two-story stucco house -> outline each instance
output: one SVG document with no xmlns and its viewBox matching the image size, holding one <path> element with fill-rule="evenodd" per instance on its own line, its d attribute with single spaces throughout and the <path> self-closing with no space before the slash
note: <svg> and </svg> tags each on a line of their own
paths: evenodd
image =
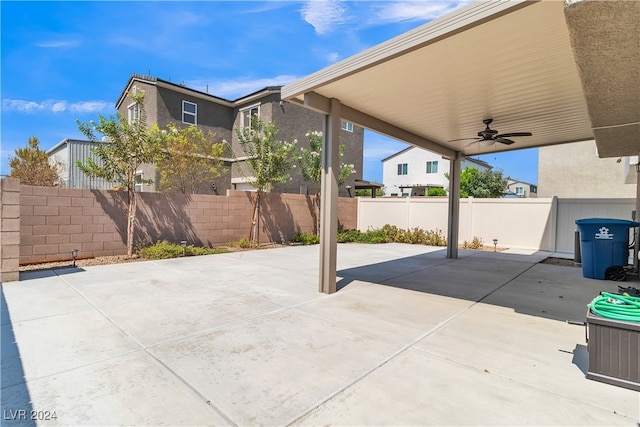
<svg viewBox="0 0 640 427">
<path fill-rule="evenodd" d="M 257 116 L 264 122 L 274 122 L 278 130 L 278 139 L 290 142 L 297 140 L 299 146 L 308 146 L 308 139 L 305 134 L 309 131 L 323 131 L 324 115 L 281 100 L 279 85 L 268 87 L 234 100 L 229 100 L 162 79 L 145 75 L 133 74 L 116 103 L 116 108 L 121 116 L 130 120 L 138 119 L 139 113 L 130 95 L 142 92 L 144 96 L 144 108 L 148 125 L 155 123 L 162 128 L 171 123 L 177 126 L 196 126 L 204 130 L 213 132 L 217 141 L 231 142 L 232 156 L 224 161 L 228 167 L 227 172 L 217 179 L 215 183 L 203 183 L 201 193 L 222 193 L 227 189 L 252 190 L 245 176 L 247 169 L 241 167 L 244 154 L 239 144 L 235 129 L 250 126 L 251 117 Z M 348 189 L 354 186 L 355 180 L 362 178 L 364 129 L 343 121 L 340 136 L 340 143 L 345 145 L 344 155 L 340 162 L 354 165 L 356 172 L 340 190 L 340 196 L 349 196 Z M 290 182 L 275 185 L 273 192 L 313 194 L 316 190 L 314 183 L 304 182 L 298 169 L 293 168 Z M 139 172 L 140 177 L 145 179 L 150 178 L 159 183 L 154 165 L 145 165 Z M 142 191 L 152 191 L 161 190 L 156 184 L 142 185 Z"/>
<path fill-rule="evenodd" d="M 538 152 L 538 197 L 581 198 L 636 198 L 637 186 L 637 174 L 636 167 L 638 160 L 637 156 L 614 158 L 599 158 L 595 140 L 541 147 Z"/>
<path fill-rule="evenodd" d="M 522 181 L 514 180 L 516 179 L 507 178 L 507 197 L 533 198 L 537 198 L 537 185 Z"/>
<path fill-rule="evenodd" d="M 433 152 L 415 146 L 411 146 L 382 160 L 383 166 L 383 183 L 386 189 L 386 194 L 393 196 L 426 196 L 430 188 L 437 188 L 448 189 L 449 181 L 445 174 L 449 173 L 449 160 Z M 489 164 L 481 160 L 466 158 L 462 163 L 461 168 L 474 167 L 482 171 L 492 169 Z"/>
</svg>

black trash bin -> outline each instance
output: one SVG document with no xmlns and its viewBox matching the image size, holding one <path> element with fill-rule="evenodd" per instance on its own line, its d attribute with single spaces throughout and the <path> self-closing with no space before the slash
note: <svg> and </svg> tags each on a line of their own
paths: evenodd
<svg viewBox="0 0 640 427">
<path fill-rule="evenodd" d="M 624 280 L 624 266 L 628 265 L 629 251 L 629 228 L 640 226 L 639 222 L 627 220 L 604 218 L 588 218 L 576 220 L 580 233 L 580 248 L 582 259 L 583 276 L 588 278 Z"/>
</svg>

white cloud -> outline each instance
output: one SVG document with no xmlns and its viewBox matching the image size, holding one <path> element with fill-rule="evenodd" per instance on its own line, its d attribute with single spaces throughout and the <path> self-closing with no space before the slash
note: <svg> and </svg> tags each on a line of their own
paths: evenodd
<svg viewBox="0 0 640 427">
<path fill-rule="evenodd" d="M 321 35 L 329 33 L 337 26 L 346 22 L 345 14 L 346 10 L 339 0 L 308 0 L 300 11 L 304 20 L 314 27 L 317 34 Z"/>
<path fill-rule="evenodd" d="M 246 77 L 238 79 L 230 80 L 200 79 L 185 82 L 185 86 L 201 91 L 206 92 L 208 86 L 208 93 L 215 96 L 230 99 L 235 99 L 244 96 L 268 86 L 279 86 L 287 84 L 300 78 L 300 76 L 292 75 L 280 75 L 275 77 L 254 79 Z"/>
<path fill-rule="evenodd" d="M 403 1 L 388 3 L 378 8 L 377 16 L 378 22 L 398 22 L 405 21 L 422 20 L 426 21 L 434 19 L 461 7 L 471 2 L 471 0 L 463 0 L 459 1 Z"/>
<path fill-rule="evenodd" d="M 23 113 L 52 112 L 55 113 L 69 112 L 82 114 L 87 113 L 100 113 L 115 108 L 112 102 L 94 100 L 95 101 L 87 101 L 71 102 L 64 100 L 54 100 L 52 99 L 39 102 L 13 99 L 2 99 L 2 110 Z"/>
<path fill-rule="evenodd" d="M 340 58 L 340 57 L 339 53 L 335 52 L 332 52 L 325 55 L 325 57 L 326 61 L 330 64 L 337 62 Z"/>
<path fill-rule="evenodd" d="M 36 47 L 47 48 L 69 48 L 78 46 L 80 43 L 76 40 L 48 40 L 35 43 Z"/>
</svg>

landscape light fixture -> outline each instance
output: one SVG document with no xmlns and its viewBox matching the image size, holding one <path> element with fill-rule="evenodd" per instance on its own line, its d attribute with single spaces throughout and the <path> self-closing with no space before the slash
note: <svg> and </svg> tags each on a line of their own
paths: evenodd
<svg viewBox="0 0 640 427">
<path fill-rule="evenodd" d="M 73 260 L 73 263 L 72 265 L 75 269 L 76 265 L 76 261 L 77 255 L 79 251 L 79 249 L 72 249 L 71 252 Z"/>
<path fill-rule="evenodd" d="M 494 247 L 494 252 L 497 252 L 497 245 L 498 239 L 493 239 Z"/>
<path fill-rule="evenodd" d="M 182 256 L 186 256 L 186 248 L 187 242 L 186 240 L 182 240 L 181 243 L 183 249 L 183 253 Z"/>
</svg>

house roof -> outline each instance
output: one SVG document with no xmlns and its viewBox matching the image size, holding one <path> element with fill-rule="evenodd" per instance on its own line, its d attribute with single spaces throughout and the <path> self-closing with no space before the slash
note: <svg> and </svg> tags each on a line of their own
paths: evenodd
<svg viewBox="0 0 640 427">
<path fill-rule="evenodd" d="M 537 186 L 537 184 L 533 184 L 528 182 L 517 180 L 511 178 L 507 178 L 508 185 L 521 184 L 538 187 Z"/>
<path fill-rule="evenodd" d="M 183 84 L 177 84 L 170 81 L 159 78 L 153 76 L 134 73 L 130 78 L 127 84 L 121 93 L 116 103 L 116 109 L 118 109 L 126 97 L 134 83 L 138 81 L 162 87 L 176 92 L 180 92 L 188 95 L 203 99 L 207 101 L 230 107 L 236 107 L 249 102 L 256 100 L 273 93 L 280 93 L 281 86 L 268 86 L 234 100 L 230 100 L 188 87 Z"/>
<path fill-rule="evenodd" d="M 355 189 L 365 189 L 376 188 L 380 188 L 384 187 L 384 185 L 380 183 L 372 181 L 362 180 L 360 180 L 356 179 L 354 185 Z"/>
<path fill-rule="evenodd" d="M 422 148 L 414 146 L 410 146 L 393 154 L 381 160 L 383 163 L 391 159 L 412 149 L 416 148 L 420 149 Z M 490 164 L 482 160 L 473 158 L 471 157 L 466 157 L 465 160 L 470 162 L 475 163 L 486 168 L 491 169 L 493 168 Z"/>
<path fill-rule="evenodd" d="M 62 148 L 66 145 L 73 144 L 92 144 L 105 143 L 102 141 L 97 141 L 83 140 L 66 138 L 55 145 L 51 148 L 46 151 L 47 154 L 50 155 Z"/>
<path fill-rule="evenodd" d="M 370 129 L 450 157 L 459 152 L 467 156 L 586 140 L 596 138 L 599 155 L 605 157 L 637 154 L 640 150 L 640 50 L 639 38 L 640 2 L 613 1 L 609 2 L 573 0 L 549 1 L 500 0 L 476 2 L 287 85 L 282 88 L 282 98 L 327 114 L 331 98 L 340 100 L 340 114 L 343 119 Z M 534 136 L 513 138 L 517 143 L 510 145 L 496 143 L 490 146 L 454 140 L 475 137 L 484 127 L 482 119 L 494 118 L 491 128 L 502 132 L 532 132 Z"/>
<path fill-rule="evenodd" d="M 397 152 L 381 160 L 383 163 L 387 161 L 414 148 L 417 148 L 414 146 L 409 146 L 404 149 Z"/>
</svg>

